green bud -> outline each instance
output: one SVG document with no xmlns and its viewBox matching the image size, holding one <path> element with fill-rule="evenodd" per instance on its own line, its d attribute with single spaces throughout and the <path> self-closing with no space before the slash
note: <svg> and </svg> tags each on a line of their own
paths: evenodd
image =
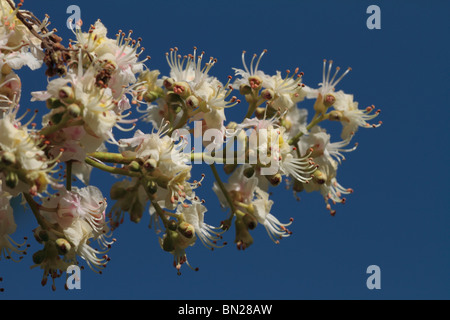
<svg viewBox="0 0 450 320">
<path fill-rule="evenodd" d="M 146 189 L 151 195 L 152 193 L 152 195 L 156 193 L 158 189 L 158 185 L 155 181 L 151 180 L 153 181 L 148 181 L 146 184 Z"/>
<path fill-rule="evenodd" d="M 343 116 L 342 112 L 337 110 L 334 110 L 330 112 L 329 115 L 328 119 L 332 121 L 341 121 Z"/>
<path fill-rule="evenodd" d="M 138 172 L 140 171 L 140 164 L 136 161 L 132 161 L 128 166 L 128 167 L 131 170 L 129 171 Z"/>
<path fill-rule="evenodd" d="M 1 74 L 5 76 L 10 74 L 12 72 L 12 68 L 6 63 L 4 63 L 1 69 Z"/>
<path fill-rule="evenodd" d="M 46 105 L 48 109 L 53 109 L 58 108 L 65 105 L 57 98 L 50 98 L 46 100 Z"/>
<path fill-rule="evenodd" d="M 271 89 L 264 89 L 261 93 L 261 97 L 266 100 L 270 100 L 274 99 L 275 94 L 273 90 Z"/>
<path fill-rule="evenodd" d="M 304 190 L 304 186 L 303 183 L 297 180 L 295 180 L 293 186 L 293 190 L 296 192 L 301 192 Z"/>
<path fill-rule="evenodd" d="M 199 101 L 198 98 L 192 95 L 190 96 L 186 99 L 186 105 L 190 107 L 190 108 L 194 108 L 198 106 L 199 105 Z"/>
<path fill-rule="evenodd" d="M 327 175 L 323 172 L 319 170 L 315 170 L 313 174 L 313 179 L 316 183 L 320 184 L 324 184 L 327 180 Z"/>
<path fill-rule="evenodd" d="M 47 232 L 48 231 L 42 230 L 38 233 L 38 237 L 44 242 L 46 242 L 49 240 L 49 236 Z"/>
<path fill-rule="evenodd" d="M 185 237 L 189 239 L 193 238 L 195 234 L 195 231 L 194 227 L 190 224 L 186 222 L 181 222 L 178 226 L 178 231 Z"/>
<path fill-rule="evenodd" d="M 154 159 L 151 158 L 147 160 L 144 163 L 144 167 L 147 171 L 151 172 L 156 168 L 157 168 L 158 164 L 157 166 L 157 161 Z"/>
<path fill-rule="evenodd" d="M 16 163 L 16 159 L 15 155 L 11 152 L 4 152 L 1 157 L 1 162 L 5 165 L 10 166 L 8 165 L 12 165 Z"/>
<path fill-rule="evenodd" d="M 149 103 L 153 102 L 159 98 L 159 96 L 157 92 L 151 91 L 146 91 L 144 95 L 143 96 L 144 101 L 148 102 Z"/>
<path fill-rule="evenodd" d="M 172 78 L 168 78 L 163 81 L 163 86 L 168 90 L 172 90 L 174 82 L 175 82 Z"/>
<path fill-rule="evenodd" d="M 5 182 L 8 187 L 12 189 L 13 189 L 17 186 L 19 182 L 19 178 L 17 174 L 18 173 L 12 172 L 14 171 L 9 171 L 6 176 Z"/>
<path fill-rule="evenodd" d="M 178 226 L 178 223 L 174 220 L 169 220 L 168 223 L 167 227 L 169 230 L 176 231 Z"/>
<path fill-rule="evenodd" d="M 55 125 L 60 123 L 64 114 L 62 113 L 56 113 L 51 116 L 51 120 L 52 124 L 54 124 Z"/>
<path fill-rule="evenodd" d="M 75 118 L 79 116 L 81 113 L 81 108 L 76 104 L 72 104 L 67 107 L 67 112 L 68 110 L 69 115 Z"/>
<path fill-rule="evenodd" d="M 67 103 L 73 103 L 74 101 L 74 93 L 72 88 L 68 86 L 65 86 L 59 90 L 58 95 L 59 99 L 64 102 Z"/>
<path fill-rule="evenodd" d="M 174 249 L 175 251 L 175 243 L 176 243 L 179 236 L 177 232 L 175 231 L 168 230 L 166 235 L 163 239 L 162 242 L 162 246 L 163 250 L 167 252 L 172 252 Z"/>
<path fill-rule="evenodd" d="M 45 260 L 46 254 L 44 250 L 40 250 L 36 252 L 33 255 L 32 259 L 34 263 L 39 265 L 40 264 Z"/>
<path fill-rule="evenodd" d="M 68 253 L 70 251 L 71 247 L 70 243 L 65 239 L 64 238 L 60 238 L 55 241 L 56 247 L 57 245 L 58 252 L 60 255 L 64 255 Z"/>
<path fill-rule="evenodd" d="M 278 173 L 274 175 L 266 176 L 266 177 L 272 186 L 277 186 L 281 183 L 282 179 L 282 177 L 280 173 Z"/>
</svg>

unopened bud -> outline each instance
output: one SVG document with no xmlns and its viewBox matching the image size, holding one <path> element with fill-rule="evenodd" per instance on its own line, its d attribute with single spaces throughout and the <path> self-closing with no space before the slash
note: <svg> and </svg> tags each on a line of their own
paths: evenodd
<svg viewBox="0 0 450 320">
<path fill-rule="evenodd" d="M 58 108 L 65 105 L 57 98 L 50 98 L 46 100 L 46 105 L 48 109 L 53 109 Z"/>
<path fill-rule="evenodd" d="M 282 177 L 280 173 L 278 173 L 274 175 L 266 176 L 266 177 L 272 186 L 277 186 L 281 183 L 282 179 Z"/>
<path fill-rule="evenodd" d="M 5 182 L 8 187 L 12 189 L 13 189 L 17 186 L 19 182 L 19 178 L 17 174 L 18 173 L 12 172 L 14 171 L 9 171 L 6 176 Z"/>
<path fill-rule="evenodd" d="M 179 237 L 178 233 L 175 231 L 168 230 L 166 235 L 163 239 L 162 242 L 162 246 L 163 250 L 167 252 L 171 252 L 175 250 L 175 242 L 176 242 L 178 237 Z"/>
<path fill-rule="evenodd" d="M 56 113 L 51 116 L 51 121 L 53 125 L 59 124 L 61 121 L 64 114 L 62 113 Z"/>
<path fill-rule="evenodd" d="M 274 98 L 275 94 L 273 90 L 271 89 L 264 89 L 261 93 L 262 98 L 266 100 L 272 100 Z"/>
<path fill-rule="evenodd" d="M 239 88 L 239 91 L 241 95 L 246 95 L 251 94 L 251 87 L 249 85 L 245 84 L 241 84 Z"/>
<path fill-rule="evenodd" d="M 151 180 L 153 181 L 148 181 L 146 184 L 146 191 L 151 194 L 152 194 L 152 195 L 156 193 L 158 189 L 158 185 L 155 181 Z"/>
<path fill-rule="evenodd" d="M 320 184 L 324 184 L 327 180 L 327 175 L 323 172 L 319 170 L 315 170 L 313 174 L 313 178 L 316 183 Z"/>
<path fill-rule="evenodd" d="M 260 89 L 262 85 L 262 79 L 260 77 L 256 76 L 252 76 L 248 78 L 249 84 L 251 88 L 252 89 L 257 90 L 255 89 Z"/>
<path fill-rule="evenodd" d="M 259 119 L 265 119 L 266 117 L 266 108 L 261 107 L 257 107 L 259 108 L 256 108 L 255 113 L 254 113 L 256 118 Z"/>
<path fill-rule="evenodd" d="M 74 102 L 74 93 L 72 88 L 68 86 L 65 86 L 59 90 L 58 95 L 59 99 L 64 102 L 66 103 L 70 103 Z"/>
<path fill-rule="evenodd" d="M 190 224 L 186 222 L 181 222 L 178 227 L 178 231 L 185 237 L 189 239 L 193 238 L 195 234 L 195 230 L 193 226 Z"/>
<path fill-rule="evenodd" d="M 146 91 L 144 95 L 143 96 L 144 101 L 148 102 L 149 103 L 154 102 L 159 96 L 157 92 L 151 91 Z"/>
<path fill-rule="evenodd" d="M 295 180 L 293 186 L 293 190 L 296 192 L 302 192 L 304 190 L 304 186 L 303 183 L 298 180 Z"/>
<path fill-rule="evenodd" d="M 178 224 L 175 220 L 169 220 L 167 224 L 167 228 L 170 230 L 175 231 L 177 230 Z"/>
<path fill-rule="evenodd" d="M 15 153 L 9 152 L 4 152 L 2 156 L 1 157 L 1 161 L 3 164 L 8 166 L 16 163 L 16 158 L 14 154 Z"/>
<path fill-rule="evenodd" d="M 166 78 L 163 82 L 163 86 L 168 90 L 172 90 L 174 82 L 176 82 L 171 78 Z"/>
<path fill-rule="evenodd" d="M 70 243 L 65 239 L 64 238 L 60 238 L 55 241 L 56 247 L 57 245 L 58 252 L 60 255 L 64 255 L 68 253 L 70 251 L 71 247 Z"/>
<path fill-rule="evenodd" d="M 67 112 L 68 110 L 69 115 L 75 118 L 79 116 L 81 113 L 81 108 L 76 104 L 72 104 L 67 107 Z"/>
<path fill-rule="evenodd" d="M 343 116 L 342 112 L 337 110 L 334 110 L 329 113 L 329 120 L 334 121 L 341 121 Z"/>
<path fill-rule="evenodd" d="M 198 106 L 199 104 L 199 100 L 194 96 L 193 95 L 189 96 L 186 100 L 186 105 L 191 108 L 194 108 Z"/>
<path fill-rule="evenodd" d="M 140 170 L 140 164 L 136 161 L 132 161 L 128 166 L 129 169 L 134 172 L 139 172 Z"/>
<path fill-rule="evenodd" d="M 154 159 L 151 158 L 147 160 L 144 163 L 144 167 L 147 171 L 152 172 L 156 167 L 157 169 L 157 161 Z"/>
<path fill-rule="evenodd" d="M 39 250 L 33 254 L 32 259 L 34 263 L 39 265 L 40 264 L 45 260 L 46 254 L 44 250 Z"/>
</svg>

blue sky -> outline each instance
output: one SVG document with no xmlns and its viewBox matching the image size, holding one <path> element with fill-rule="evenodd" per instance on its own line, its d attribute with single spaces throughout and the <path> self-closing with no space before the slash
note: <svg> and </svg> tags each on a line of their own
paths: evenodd
<svg viewBox="0 0 450 320">
<path fill-rule="evenodd" d="M 201 270 L 194 272 L 185 267 L 180 277 L 172 266 L 172 256 L 160 250 L 154 230 L 148 229 L 148 215 L 139 225 L 126 221 L 114 234 L 118 240 L 109 253 L 112 259 L 101 276 L 86 269 L 82 274 L 82 290 L 65 291 L 61 280 L 55 293 L 40 284 L 41 270 L 29 270 L 32 253 L 41 247 L 33 240 L 31 231 L 36 225 L 30 212 L 18 211 L 15 218 L 19 229 L 14 238 L 29 236 L 31 254 L 18 264 L 3 259 L 0 263 L 0 286 L 5 288 L 0 299 L 357 299 L 450 299 L 450 218 L 447 203 L 450 152 L 448 147 L 449 95 L 450 74 L 448 34 L 450 30 L 448 16 L 450 2 L 436 1 L 426 4 L 422 1 L 233 1 L 125 1 L 59 1 L 41 0 L 37 3 L 29 0 L 23 4 L 41 18 L 46 12 L 65 41 L 73 37 L 65 27 L 67 6 L 74 4 L 80 7 L 83 21 L 87 27 L 100 17 L 112 36 L 119 30 L 134 30 L 135 37 L 142 37 L 146 53 L 153 58 L 146 65 L 167 75 L 168 69 L 164 54 L 170 48 L 176 46 L 188 54 L 194 45 L 219 60 L 210 73 L 225 82 L 233 67 L 241 67 L 241 52 L 256 53 L 268 48 L 260 68 L 267 73 L 299 67 L 305 74 L 303 82 L 314 87 L 321 81 L 322 59 L 333 59 L 337 65 L 353 67 L 351 72 L 337 87 L 354 95 L 360 106 L 373 105 L 381 109 L 382 126 L 376 129 L 360 130 L 354 139 L 360 144 L 339 169 L 339 182 L 355 190 L 345 205 L 337 206 L 337 215 L 331 218 L 319 194 L 300 194 L 302 200 L 298 203 L 290 192 L 280 187 L 273 190 L 273 214 L 283 221 L 293 217 L 292 236 L 275 245 L 260 226 L 252 232 L 256 243 L 246 251 L 238 251 L 234 245 L 234 229 L 224 235 L 229 246 L 211 252 L 199 244 L 188 251 L 189 262 Z M 194 166 L 193 175 L 207 174 L 204 185 L 198 192 L 207 200 L 207 221 L 217 225 L 225 216 L 211 190 L 213 178 L 208 166 Z M 45 89 L 46 83 L 41 73 L 23 70 L 20 74 L 25 92 Z M 366 9 L 371 3 L 381 7 L 381 30 L 368 30 Z M 368 290 L 366 268 L 377 264 L 381 270 L 381 290 Z M 92 181 L 107 195 L 114 180 L 101 172 L 94 172 Z M 238 106 L 229 111 L 229 120 L 240 120 L 247 111 Z M 24 94 L 21 105 L 36 109 L 37 104 L 28 103 L 30 97 Z M 312 109 L 312 103 L 299 105 Z"/>
</svg>

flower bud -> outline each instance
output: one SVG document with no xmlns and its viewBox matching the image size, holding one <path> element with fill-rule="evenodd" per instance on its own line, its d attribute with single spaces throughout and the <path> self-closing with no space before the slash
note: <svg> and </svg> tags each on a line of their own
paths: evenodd
<svg viewBox="0 0 450 320">
<path fill-rule="evenodd" d="M 185 237 L 189 239 L 193 238 L 195 234 L 195 231 L 194 227 L 190 224 L 186 222 L 181 222 L 178 226 L 178 231 Z"/>
<path fill-rule="evenodd" d="M 65 86 L 59 90 L 58 95 L 59 99 L 64 102 L 67 103 L 73 103 L 74 101 L 74 93 L 72 88 L 68 86 Z"/>
<path fill-rule="evenodd" d="M 168 90 L 172 90 L 174 82 L 175 82 L 172 78 L 168 78 L 163 81 L 163 86 Z"/>
<path fill-rule="evenodd" d="M 78 117 L 81 113 L 81 108 L 76 104 L 70 104 L 67 108 L 67 110 L 70 116 L 74 117 L 74 118 Z"/>
<path fill-rule="evenodd" d="M 176 231 L 178 226 L 178 223 L 174 220 L 169 220 L 168 223 L 167 227 L 169 230 Z"/>
<path fill-rule="evenodd" d="M 272 175 L 266 176 L 266 177 L 272 186 L 278 186 L 282 181 L 282 177 L 280 173 L 276 173 L 278 174 Z"/>
<path fill-rule="evenodd" d="M 256 118 L 262 120 L 260 119 L 265 119 L 266 115 L 266 108 L 261 107 L 257 107 L 259 108 L 256 108 L 255 113 L 254 113 Z"/>
<path fill-rule="evenodd" d="M 304 190 L 304 186 L 303 183 L 298 180 L 295 180 L 293 186 L 293 190 L 296 192 L 302 192 Z"/>
<path fill-rule="evenodd" d="M 139 172 L 140 170 L 140 164 L 136 161 L 132 161 L 128 166 L 129 170 L 135 172 Z"/>
<path fill-rule="evenodd" d="M 144 167 L 147 171 L 152 172 L 156 167 L 157 169 L 157 161 L 154 159 L 151 158 L 147 160 L 144 163 Z"/>
<path fill-rule="evenodd" d="M 60 238 L 55 241 L 56 247 L 57 245 L 58 252 L 60 255 L 64 255 L 68 253 L 70 251 L 71 247 L 70 243 L 65 239 L 64 238 Z"/>
<path fill-rule="evenodd" d="M 190 96 L 186 99 L 186 105 L 191 108 L 194 108 L 198 106 L 199 105 L 199 101 L 198 98 L 192 95 Z"/>
<path fill-rule="evenodd" d="M 148 181 L 146 184 L 146 191 L 151 194 L 152 194 L 152 195 L 156 193 L 158 189 L 158 185 L 155 181 L 151 180 L 153 181 Z"/>
<path fill-rule="evenodd" d="M 9 171 L 6 176 L 5 182 L 8 187 L 12 189 L 13 189 L 17 186 L 19 182 L 19 178 L 17 174 L 18 173 L 12 172 L 14 171 Z"/>
<path fill-rule="evenodd" d="M 240 94 L 245 96 L 246 95 L 251 94 L 251 87 L 249 85 L 245 84 L 241 84 L 239 88 L 239 90 Z"/>
<path fill-rule="evenodd" d="M 329 120 L 334 121 L 341 121 L 343 116 L 342 112 L 337 110 L 334 110 L 329 113 Z"/>
<path fill-rule="evenodd" d="M 62 113 L 57 113 L 52 115 L 50 121 L 51 119 L 52 124 L 54 124 L 55 125 L 60 123 L 64 114 Z"/>
<path fill-rule="evenodd" d="M 264 89 L 261 93 L 261 97 L 266 100 L 270 100 L 274 99 L 275 94 L 273 90 L 271 89 Z"/>
<path fill-rule="evenodd" d="M 151 91 L 146 91 L 143 96 L 144 102 L 145 100 L 148 104 L 149 103 L 153 102 L 158 99 L 159 96 L 157 92 Z"/>
<path fill-rule="evenodd" d="M 40 264 L 45 260 L 46 256 L 46 254 L 44 250 L 39 250 L 33 254 L 32 259 L 34 263 L 39 265 Z"/>
<path fill-rule="evenodd" d="M 248 78 L 249 84 L 251 88 L 252 89 L 256 90 L 261 88 L 262 84 L 262 79 L 260 77 L 256 76 L 252 76 Z"/>
<path fill-rule="evenodd" d="M 46 100 L 46 105 L 48 109 L 55 109 L 65 105 L 57 98 L 50 98 Z"/>
<path fill-rule="evenodd" d="M 249 230 L 251 230 L 255 229 L 258 223 L 255 217 L 249 214 L 245 214 L 243 218 L 242 219 L 245 224 Z"/>
<path fill-rule="evenodd" d="M 9 152 L 4 152 L 1 157 L 1 163 L 7 166 L 12 165 L 16 163 L 16 158 L 14 154 L 15 153 Z"/>
<path fill-rule="evenodd" d="M 323 172 L 319 170 L 315 170 L 312 176 L 313 176 L 314 183 L 315 182 L 321 185 L 322 184 L 324 184 L 327 180 L 327 175 Z"/>
<path fill-rule="evenodd" d="M 178 95 L 182 98 L 184 99 L 188 98 L 191 94 L 191 91 L 189 85 L 185 82 L 175 82 L 172 89 L 174 93 Z"/>
</svg>

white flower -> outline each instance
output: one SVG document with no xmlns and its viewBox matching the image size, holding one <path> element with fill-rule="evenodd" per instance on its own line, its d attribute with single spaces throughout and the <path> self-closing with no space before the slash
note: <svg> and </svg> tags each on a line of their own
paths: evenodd
<svg viewBox="0 0 450 320">
<path fill-rule="evenodd" d="M 290 232 L 285 228 L 292 223 L 292 218 L 290 223 L 285 224 L 280 222 L 277 218 L 270 213 L 273 203 L 273 201 L 269 199 L 269 194 L 258 187 L 256 187 L 255 192 L 255 199 L 252 201 L 253 211 L 251 214 L 255 217 L 257 221 L 263 225 L 271 239 L 277 244 L 279 239 L 290 236 Z"/>
<path fill-rule="evenodd" d="M 254 89 L 262 86 L 264 87 L 267 82 L 271 81 L 269 76 L 260 70 L 258 70 L 259 65 L 260 61 L 263 56 L 268 50 L 263 50 L 263 51 L 258 58 L 254 66 L 254 62 L 257 56 L 258 55 L 254 54 L 250 63 L 250 66 L 248 67 L 245 61 L 245 55 L 246 51 L 243 51 L 242 56 L 242 62 L 244 69 L 233 68 L 236 76 L 240 76 L 235 81 L 233 86 L 238 87 L 238 88 L 242 85 L 247 85 Z"/>
<path fill-rule="evenodd" d="M 343 126 L 343 129 L 341 135 L 342 139 L 346 139 L 352 136 L 356 132 L 359 127 L 366 128 L 373 128 L 381 126 L 381 121 L 377 124 L 370 124 L 367 122 L 373 119 L 379 115 L 380 111 L 378 109 L 376 112 L 372 113 L 376 108 L 373 106 L 368 107 L 364 110 L 358 109 L 358 102 L 354 101 L 354 96 L 351 94 L 347 94 L 340 90 L 334 94 L 336 101 L 333 106 L 335 110 L 341 113 L 339 116 L 341 122 Z"/>
<path fill-rule="evenodd" d="M 182 205 L 178 206 L 177 213 L 181 215 L 187 223 L 193 226 L 195 230 L 195 234 L 206 247 L 212 249 L 218 247 L 217 242 L 221 238 L 217 235 L 219 229 L 209 225 L 204 222 L 204 215 L 207 210 L 205 206 L 198 199 L 196 200 L 194 199 L 190 205 Z"/>
<path fill-rule="evenodd" d="M 287 110 L 293 109 L 296 105 L 296 103 L 302 101 L 306 95 L 303 91 L 302 77 L 303 73 L 298 73 L 298 67 L 291 76 L 289 69 L 285 78 L 281 77 L 281 72 L 277 71 L 275 75 L 267 79 L 264 84 L 265 88 L 272 90 L 272 92 L 267 90 L 265 94 L 269 96 L 264 96 L 264 90 L 263 92 L 263 96 L 265 99 L 270 101 L 270 106 L 276 110 L 283 112 Z"/>
<path fill-rule="evenodd" d="M 110 231 L 105 220 L 105 212 L 107 205 L 106 200 L 99 189 L 93 186 L 89 186 L 84 188 L 79 189 L 75 187 L 70 191 L 63 189 L 59 194 L 49 199 L 44 207 L 55 208 L 54 210 L 48 209 L 42 211 L 43 216 L 51 223 L 56 223 L 62 228 L 64 236 L 71 244 L 75 253 L 85 260 L 91 269 L 95 271 L 104 267 L 106 262 L 105 257 L 100 258 L 96 255 L 106 253 L 106 251 L 100 252 L 89 245 L 92 240 L 97 241 L 104 251 L 112 244 L 105 239 L 110 236 Z"/>
</svg>

